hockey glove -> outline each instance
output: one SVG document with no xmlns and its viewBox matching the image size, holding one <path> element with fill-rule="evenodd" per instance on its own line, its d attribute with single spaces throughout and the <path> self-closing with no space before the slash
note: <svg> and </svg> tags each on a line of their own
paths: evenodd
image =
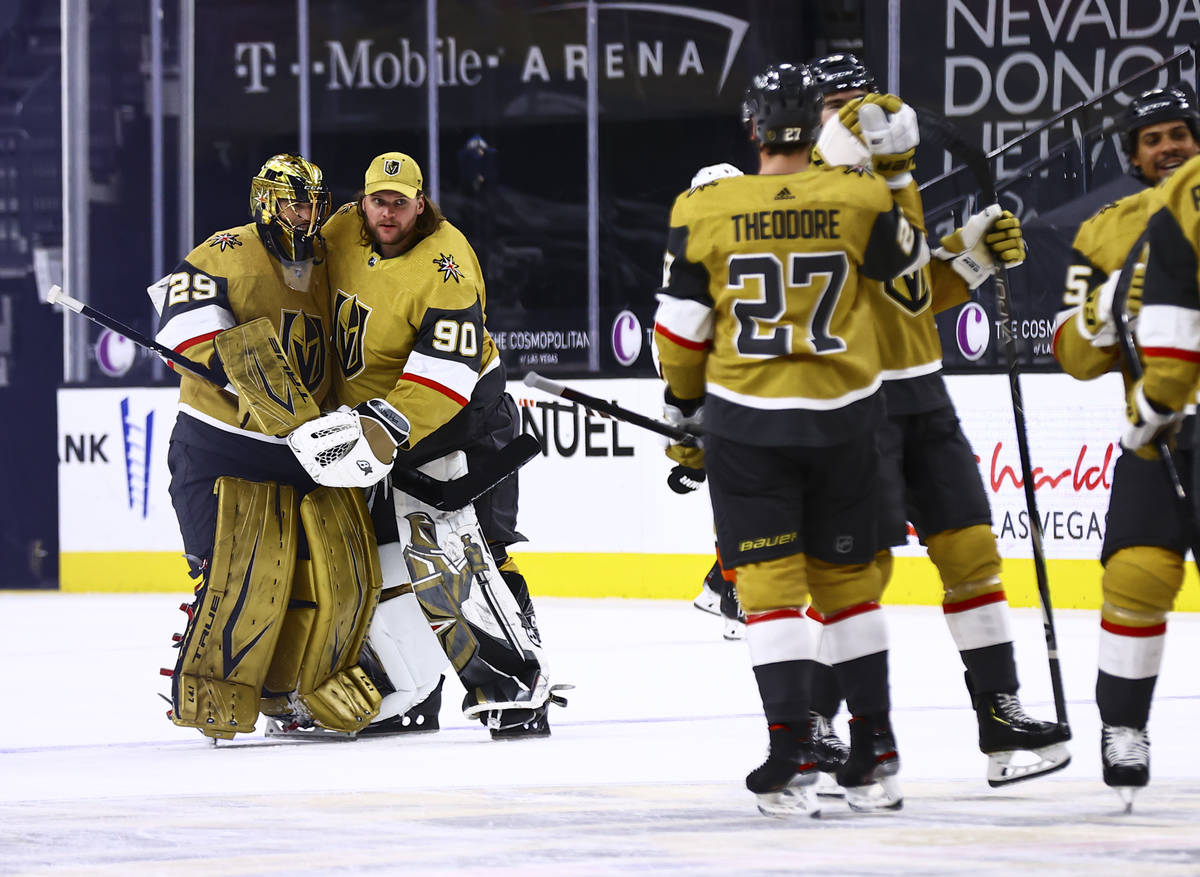
<svg viewBox="0 0 1200 877">
<path fill-rule="evenodd" d="M 288 435 L 288 445 L 304 469 L 318 485 L 333 487 L 369 487 L 384 478 L 392 469 L 397 444 L 385 434 L 380 435 L 381 428 L 373 418 L 362 418 L 357 411 L 343 408 L 307 422 Z"/>
<path fill-rule="evenodd" d="M 697 469 L 680 464 L 672 468 L 668 476 L 667 483 L 670 489 L 677 494 L 685 495 L 698 489 L 706 481 L 706 473 L 704 469 Z"/>
<path fill-rule="evenodd" d="M 1078 332 L 1095 347 L 1110 347 L 1118 343 L 1116 323 L 1113 316 L 1113 303 L 1121 272 L 1113 271 L 1106 280 L 1088 291 L 1077 318 Z M 1133 270 L 1125 302 L 1127 318 L 1131 329 L 1136 323 L 1136 318 L 1141 305 L 1145 264 L 1138 262 Z"/>
<path fill-rule="evenodd" d="M 695 189 L 715 182 L 720 179 L 744 175 L 742 171 L 728 163 L 719 163 L 701 168 L 694 176 L 691 181 L 690 188 Z"/>
<path fill-rule="evenodd" d="M 684 430 L 689 430 L 700 425 L 703 413 L 702 398 L 683 400 L 678 398 L 667 388 L 664 393 L 664 418 L 667 422 Z M 666 449 L 666 455 L 684 468 L 692 470 L 704 470 L 704 456 L 697 437 L 690 437 L 684 441 L 670 443 Z M 674 469 L 668 479 L 669 486 L 675 474 Z M 673 485 L 675 492 L 691 492 L 677 490 Z"/>
<path fill-rule="evenodd" d="M 1173 411 L 1152 401 L 1145 395 L 1142 381 L 1138 381 L 1131 389 L 1127 401 L 1127 424 L 1120 441 L 1121 446 L 1127 450 L 1135 452 L 1149 444 L 1166 431 L 1172 431 L 1183 415 L 1179 412 Z"/>
<path fill-rule="evenodd" d="M 896 95 L 869 94 L 860 101 L 853 101 L 840 109 L 838 118 L 849 131 L 861 138 L 870 152 L 872 168 L 885 179 L 889 188 L 896 190 L 904 188 L 912 182 L 912 172 L 915 167 L 915 150 L 920 140 L 916 112 Z"/>
<path fill-rule="evenodd" d="M 941 239 L 940 246 L 933 251 L 933 256 L 949 263 L 956 273 L 960 275 L 970 289 L 974 290 L 999 270 L 1000 263 L 1010 267 L 1023 263 L 1025 247 L 1018 218 L 993 203 L 982 211 L 971 216 L 963 226 Z"/>
</svg>

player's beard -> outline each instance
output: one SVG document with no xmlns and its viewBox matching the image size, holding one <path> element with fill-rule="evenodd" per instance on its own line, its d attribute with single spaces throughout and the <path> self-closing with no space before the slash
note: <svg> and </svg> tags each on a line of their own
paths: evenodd
<svg viewBox="0 0 1200 877">
<path fill-rule="evenodd" d="M 368 221 L 368 228 L 374 241 L 382 247 L 390 247 L 399 246 L 405 250 L 414 233 L 417 215 L 415 213 L 407 224 L 394 220 L 387 223 L 374 222 Z"/>
</svg>

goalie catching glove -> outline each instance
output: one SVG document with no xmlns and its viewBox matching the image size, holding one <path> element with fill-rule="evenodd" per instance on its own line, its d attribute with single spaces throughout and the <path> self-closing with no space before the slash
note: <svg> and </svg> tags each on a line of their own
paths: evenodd
<svg viewBox="0 0 1200 877">
<path fill-rule="evenodd" d="M 939 247 L 932 251 L 933 256 L 950 264 L 954 271 L 962 277 L 970 289 L 974 290 L 1002 267 L 1009 268 L 1016 267 L 1024 262 L 1026 250 L 1019 219 L 1015 215 L 993 203 L 983 210 L 971 216 L 963 226 L 941 239 Z"/>
<path fill-rule="evenodd" d="M 333 487 L 369 487 L 384 478 L 391 471 L 397 448 L 408 440 L 409 424 L 407 418 L 383 399 L 375 398 L 367 401 L 353 410 L 345 407 L 307 422 L 288 435 L 288 445 L 304 469 L 318 485 Z"/>
<path fill-rule="evenodd" d="M 666 449 L 666 455 L 678 464 L 669 473 L 667 483 L 671 490 L 680 494 L 690 493 L 698 488 L 705 480 L 703 449 L 699 446 L 697 438 L 693 436 L 683 441 L 670 443 Z M 668 387 L 664 394 L 664 419 L 672 425 L 688 431 L 700 425 L 703 412 L 702 399 L 681 400 L 673 395 Z"/>
<path fill-rule="evenodd" d="M 1128 421 L 1120 441 L 1121 446 L 1126 450 L 1136 452 L 1157 439 L 1162 434 L 1171 432 L 1182 417 L 1182 413 L 1174 411 L 1153 401 L 1145 395 L 1143 382 L 1139 380 L 1131 389 L 1127 401 L 1127 417 Z"/>
</svg>

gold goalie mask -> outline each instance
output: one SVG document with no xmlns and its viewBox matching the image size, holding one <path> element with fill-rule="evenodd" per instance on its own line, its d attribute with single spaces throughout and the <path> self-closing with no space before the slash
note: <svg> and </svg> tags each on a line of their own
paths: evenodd
<svg viewBox="0 0 1200 877">
<path fill-rule="evenodd" d="M 313 251 L 313 241 L 331 209 L 331 194 L 324 182 L 323 173 L 317 165 L 297 155 L 279 153 L 267 160 L 251 184 L 250 211 L 267 246 L 283 265 L 285 279 L 290 287 L 301 290 L 307 289 Z"/>
</svg>

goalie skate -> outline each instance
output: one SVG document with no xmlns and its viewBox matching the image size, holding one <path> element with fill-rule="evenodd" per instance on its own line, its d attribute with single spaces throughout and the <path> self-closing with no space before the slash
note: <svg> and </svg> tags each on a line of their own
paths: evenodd
<svg viewBox="0 0 1200 877">
<path fill-rule="evenodd" d="M 765 762 L 746 776 L 746 788 L 755 794 L 759 812 L 764 815 L 779 818 L 798 816 L 818 817 L 820 813 L 820 804 L 815 793 L 817 775 L 816 764 L 808 741 L 797 739 L 787 726 L 770 728 L 769 751 Z"/>
<path fill-rule="evenodd" d="M 338 740 L 346 741 L 355 739 L 355 734 L 327 729 L 315 724 L 310 720 L 296 716 L 265 716 L 266 721 L 263 735 L 268 738 L 298 741 L 318 742 Z"/>
<path fill-rule="evenodd" d="M 990 786 L 997 787 L 1051 773 L 1065 768 L 1070 762 L 1070 755 L 1064 743 L 1071 737 L 1069 729 L 1064 725 L 1033 719 L 1026 714 L 1015 694 L 993 693 L 975 695 L 975 706 L 979 727 L 979 747 L 988 757 L 987 779 Z"/>
<path fill-rule="evenodd" d="M 1146 730 L 1105 724 L 1102 728 L 1101 739 L 1101 750 L 1104 783 L 1115 790 L 1124 805 L 1124 813 L 1132 812 L 1134 797 L 1137 791 L 1147 785 L 1149 780 L 1149 754 L 1150 742 Z"/>
<path fill-rule="evenodd" d="M 836 779 L 845 791 L 847 804 L 853 810 L 860 812 L 902 809 L 903 799 L 896 776 L 901 765 L 894 738 L 887 717 L 853 717 L 850 722 L 850 753 L 845 763 L 836 770 Z"/>
</svg>

